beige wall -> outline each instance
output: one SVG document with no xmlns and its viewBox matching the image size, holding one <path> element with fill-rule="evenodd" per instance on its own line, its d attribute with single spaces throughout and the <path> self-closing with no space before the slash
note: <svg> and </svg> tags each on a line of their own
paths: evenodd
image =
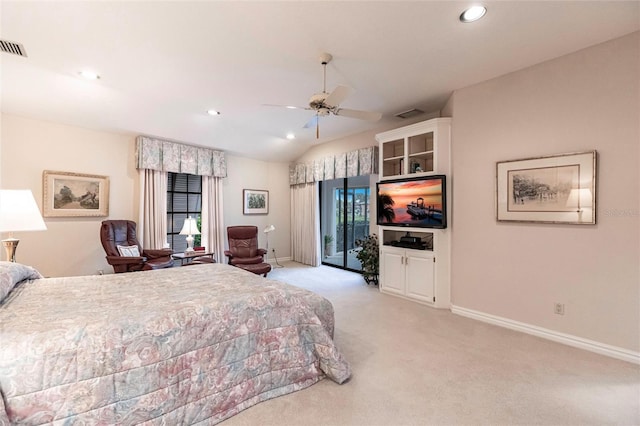
<svg viewBox="0 0 640 426">
<path fill-rule="evenodd" d="M 137 174 L 134 164 L 134 136 L 100 132 L 3 114 L 2 118 L 0 178 L 3 189 L 31 189 L 42 212 L 42 170 L 48 170 L 105 175 L 109 177 L 110 185 L 109 218 L 137 218 L 136 186 Z M 78 218 L 45 218 L 47 231 L 15 233 L 20 242 L 16 254 L 16 261 L 34 266 L 45 276 L 60 276 L 94 274 L 99 270 L 112 273 L 112 268 L 106 263 L 99 237 L 100 224 L 104 217 L 82 217 Z M 1 259 L 6 259 L 3 251 Z"/>
<path fill-rule="evenodd" d="M 639 143 L 640 139 L 639 33 L 628 36 L 455 92 L 451 102 L 453 113 L 453 156 L 452 303 L 457 306 L 634 351 L 640 350 L 639 308 L 640 300 L 640 211 Z M 497 222 L 495 216 L 495 170 L 497 161 L 592 150 L 598 150 L 597 226 L 580 226 Z M 562 316 L 554 314 L 554 302 L 565 303 L 566 314 Z"/>
<path fill-rule="evenodd" d="M 228 168 L 228 176 L 223 185 L 224 191 L 224 214 L 225 226 L 242 225 L 258 225 L 260 247 L 266 248 L 266 235 L 261 231 L 268 225 L 273 224 L 276 229 L 269 234 L 269 260 L 273 259 L 272 249 L 276 248 L 276 255 L 279 260 L 291 257 L 290 244 L 290 209 L 289 168 L 288 163 L 271 163 L 239 157 L 227 156 Z M 243 215 L 243 189 L 269 190 L 269 215 Z"/>
<path fill-rule="evenodd" d="M 31 189 L 42 211 L 42 171 L 49 170 L 105 175 L 110 178 L 109 218 L 138 220 L 138 173 L 135 167 L 135 135 L 124 135 L 90 130 L 4 114 L 1 121 L 0 158 L 0 180 L 3 189 Z M 270 236 L 270 248 L 276 248 L 277 258 L 290 257 L 288 163 L 270 163 L 231 156 L 227 156 L 229 177 L 223 182 L 224 225 L 243 224 L 254 224 L 261 230 L 268 224 L 274 224 L 277 229 Z M 35 267 L 46 276 L 68 276 L 96 274 L 99 269 L 112 274 L 112 267 L 106 263 L 99 237 L 100 222 L 106 217 L 84 218 L 44 218 L 48 231 L 15 233 L 20 242 L 16 256 L 18 261 Z M 270 197 L 269 216 L 243 216 L 242 211 L 242 188 L 268 190 Z M 266 243 L 265 236 L 261 232 L 260 243 Z M 0 258 L 4 260 L 6 256 L 3 249 Z"/>
</svg>

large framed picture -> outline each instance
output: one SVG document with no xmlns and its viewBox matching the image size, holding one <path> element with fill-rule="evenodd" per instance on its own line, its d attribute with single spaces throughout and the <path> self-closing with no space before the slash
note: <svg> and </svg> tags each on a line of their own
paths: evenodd
<svg viewBox="0 0 640 426">
<path fill-rule="evenodd" d="M 243 214 L 247 215 L 256 214 L 268 214 L 269 204 L 269 191 L 264 190 L 243 189 Z"/>
<path fill-rule="evenodd" d="M 72 217 L 95 216 L 108 216 L 109 190 L 109 178 L 105 176 L 44 170 L 43 175 L 43 216 L 48 217 Z"/>
<path fill-rule="evenodd" d="M 597 151 L 591 151 L 499 162 L 497 164 L 497 221 L 507 221 L 576 224 L 596 224 L 596 167 Z"/>
</svg>

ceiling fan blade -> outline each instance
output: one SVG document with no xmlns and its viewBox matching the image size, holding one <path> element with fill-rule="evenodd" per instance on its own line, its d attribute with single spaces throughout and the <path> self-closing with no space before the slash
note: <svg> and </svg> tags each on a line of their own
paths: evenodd
<svg viewBox="0 0 640 426">
<path fill-rule="evenodd" d="M 309 107 L 302 107 L 290 105 L 286 105 L 270 104 L 262 104 L 262 106 L 277 107 L 291 109 L 310 110 L 312 109 Z"/>
<path fill-rule="evenodd" d="M 302 127 L 307 128 L 316 127 L 319 119 L 318 115 L 317 114 L 315 115 Z"/>
<path fill-rule="evenodd" d="M 337 86 L 327 97 L 324 101 L 324 104 L 331 108 L 337 106 L 347 98 L 354 90 L 347 86 Z"/>
<path fill-rule="evenodd" d="M 335 111 L 335 115 L 358 119 L 375 122 L 379 120 L 382 116 L 382 114 L 378 112 L 362 111 L 361 110 L 345 109 L 340 108 Z"/>
</svg>

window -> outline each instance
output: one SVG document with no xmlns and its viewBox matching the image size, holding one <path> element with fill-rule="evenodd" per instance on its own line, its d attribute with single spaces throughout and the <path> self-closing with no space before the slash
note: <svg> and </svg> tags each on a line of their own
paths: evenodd
<svg viewBox="0 0 640 426">
<path fill-rule="evenodd" d="M 168 172 L 167 199 L 167 241 L 172 249 L 176 252 L 183 252 L 187 247 L 186 236 L 179 235 L 185 220 L 189 215 L 197 219 L 199 230 L 201 227 L 202 181 L 201 176 L 182 173 L 176 173 Z M 200 246 L 201 235 L 194 235 L 194 246 Z"/>
</svg>

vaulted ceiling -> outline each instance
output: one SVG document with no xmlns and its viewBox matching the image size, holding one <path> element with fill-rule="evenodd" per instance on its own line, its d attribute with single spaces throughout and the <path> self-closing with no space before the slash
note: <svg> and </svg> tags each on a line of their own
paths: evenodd
<svg viewBox="0 0 640 426">
<path fill-rule="evenodd" d="M 325 1 L 191 2 L 133 2 L 1 1 L 0 6 L 0 39 L 22 44 L 27 56 L 0 53 L 2 112 L 100 130 L 147 135 L 226 150 L 234 154 L 271 161 L 292 161 L 313 145 L 391 124 L 404 125 L 394 114 L 416 107 L 426 112 L 439 111 L 454 90 L 518 70 L 640 29 L 639 1 L 486 1 L 487 15 L 477 23 L 462 24 L 458 16 L 471 2 L 446 1 L 380 2 Z M 376 123 L 340 116 L 320 117 L 318 140 L 315 127 L 302 128 L 314 115 L 313 111 L 272 106 L 265 104 L 307 106 L 311 96 L 323 90 L 323 72 L 319 57 L 322 52 L 332 53 L 333 59 L 327 66 L 326 84 L 328 93 L 341 84 L 354 90 L 340 105 L 345 108 L 381 112 L 383 118 Z M 78 72 L 87 69 L 96 71 L 101 78 L 90 82 L 79 77 Z M 209 108 L 221 111 L 219 117 L 206 114 Z M 286 140 L 287 133 L 295 133 L 295 140 Z"/>
</svg>

